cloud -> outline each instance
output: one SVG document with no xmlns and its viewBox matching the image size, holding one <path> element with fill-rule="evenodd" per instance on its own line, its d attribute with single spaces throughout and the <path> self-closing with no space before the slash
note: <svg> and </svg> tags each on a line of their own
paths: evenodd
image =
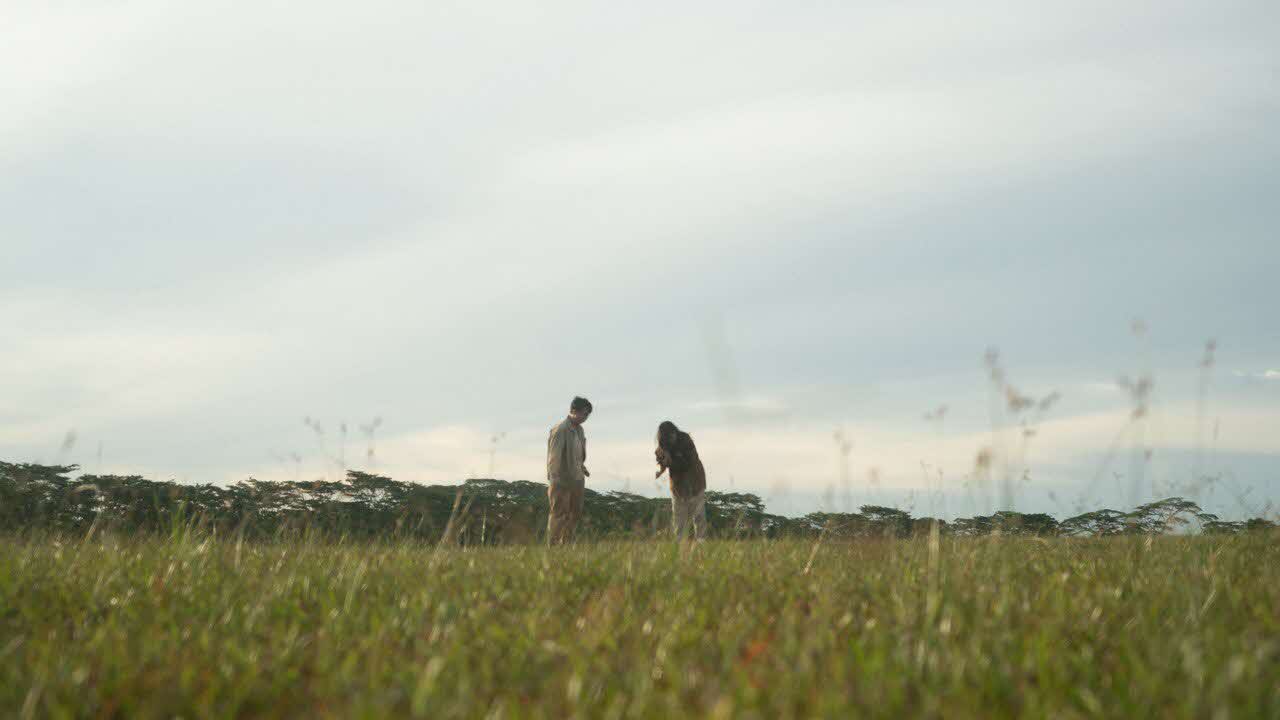
<svg viewBox="0 0 1280 720">
<path fill-rule="evenodd" d="M 688 404 L 687 409 L 697 412 L 717 412 L 736 419 L 779 417 L 791 412 L 792 408 L 780 399 L 766 396 L 754 395 L 735 399 L 717 400 L 702 400 Z"/>
<path fill-rule="evenodd" d="M 827 423 L 788 420 L 745 427 L 716 422 L 686 423 L 706 464 L 712 489 L 735 488 L 765 494 L 782 491 L 817 494 L 829 488 L 840 490 L 843 476 L 859 491 L 927 491 L 938 482 L 955 491 L 975 478 L 975 459 L 981 449 L 995 447 L 994 479 L 1007 467 L 1016 479 L 1026 467 L 1041 486 L 1063 487 L 1087 482 L 1097 469 L 1099 452 L 1116 443 L 1123 456 L 1139 442 L 1154 450 L 1156 472 L 1174 476 L 1186 469 L 1165 464 L 1164 454 L 1179 458 L 1196 448 L 1217 453 L 1280 456 L 1280 446 L 1271 429 L 1280 425 L 1280 413 L 1273 409 L 1229 409 L 1214 413 L 1214 432 L 1198 427 L 1193 404 L 1164 405 L 1139 433 L 1125 409 L 1073 415 L 1038 422 L 1034 436 L 1025 438 L 1017 425 L 999 431 L 962 429 L 937 435 L 924 426 L 875 422 L 843 423 L 840 435 L 851 443 L 845 456 Z M 488 476 L 491 462 L 499 478 L 540 480 L 544 477 L 545 431 L 524 426 L 499 435 L 475 426 L 449 424 L 393 434 L 377 440 L 374 469 L 404 480 L 427 483 L 452 483 L 466 477 Z M 666 486 L 652 483 L 652 441 L 647 424 L 628 436 L 619 435 L 618 426 L 627 421 L 603 414 L 587 426 L 589 466 L 593 471 L 592 487 L 662 494 Z M 365 442 L 353 433 L 344 456 L 360 464 Z M 308 452 L 307 472 L 334 472 L 317 462 L 315 449 Z M 326 436 L 328 457 L 338 456 L 331 426 Z M 290 468 L 280 468 L 264 477 L 287 477 Z M 264 478 L 262 468 L 242 472 Z"/>
<path fill-rule="evenodd" d="M 1234 371 L 1233 375 L 1246 381 L 1263 382 L 1280 380 L 1280 370 L 1269 369 L 1261 372 L 1250 372 L 1238 370 Z"/>
<path fill-rule="evenodd" d="M 6 379 L 1 383 L 10 404 L 27 411 L 15 421 L 0 421 L 0 443 L 11 447 L 39 446 L 50 437 L 71 429 L 98 434 L 139 420 L 199 414 L 218 393 L 225 392 L 256 371 L 254 364 L 265 339 L 245 334 L 184 334 L 176 333 L 130 334 L 111 332 L 46 339 L 27 344 L 18 352 L 5 353 L 0 368 Z"/>
<path fill-rule="evenodd" d="M 912 487 L 923 457 L 957 475 L 968 471 L 988 420 L 978 357 L 993 342 L 1049 389 L 1133 366 L 1127 318 L 1143 313 L 1156 340 L 1144 362 L 1168 369 L 1209 333 L 1237 340 L 1240 364 L 1275 355 L 1263 314 L 1274 251 L 1277 105 L 1262 91 L 1274 75 L 1273 6 L 1232 2 L 1229 11 L 1196 3 L 972 5 L 961 16 L 885 2 L 804 7 L 562 5 L 533 13 L 494 3 L 392 3 L 373 13 L 345 2 L 314 2 L 305 9 L 243 2 L 213 8 L 138 0 L 105 10 L 20 2 L 0 47 L 0 81 L 9 103 L 0 123 L 0 325 L 3 453 L 32 456 L 76 428 L 79 452 L 105 442 L 110 458 L 197 479 L 300 470 L 270 460 L 297 450 L 307 472 L 333 471 L 297 418 L 389 418 L 376 456 L 394 476 L 436 483 L 489 472 L 538 479 L 543 428 L 573 393 L 586 392 L 601 408 L 590 432 L 601 481 L 649 488 L 648 443 L 657 420 L 670 416 L 694 429 L 721 473 L 753 487 L 822 488 L 841 472 L 830 431 L 843 423 L 855 440 L 856 476 L 879 466 L 883 486 Z M 1108 442 L 1124 419 L 1111 384 L 1085 389 L 1063 424 L 1043 427 L 1031 457 L 1056 461 Z M 1241 448 L 1261 445 L 1249 417 L 1222 415 Z M 951 405 L 942 442 L 918 422 L 921 410 Z M 705 318 L 720 317 L 725 341 L 708 356 Z"/>
</svg>

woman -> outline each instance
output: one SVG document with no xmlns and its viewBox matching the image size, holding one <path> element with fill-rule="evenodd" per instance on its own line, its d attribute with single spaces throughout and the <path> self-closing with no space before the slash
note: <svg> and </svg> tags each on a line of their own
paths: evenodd
<svg viewBox="0 0 1280 720">
<path fill-rule="evenodd" d="M 669 471 L 669 476 L 672 499 L 674 533 L 678 541 L 684 537 L 692 525 L 693 537 L 702 540 L 706 533 L 705 502 L 706 474 L 690 435 L 682 431 L 671 421 L 664 421 L 658 426 L 655 455 L 659 468 L 654 477 L 660 477 L 664 471 Z"/>
</svg>

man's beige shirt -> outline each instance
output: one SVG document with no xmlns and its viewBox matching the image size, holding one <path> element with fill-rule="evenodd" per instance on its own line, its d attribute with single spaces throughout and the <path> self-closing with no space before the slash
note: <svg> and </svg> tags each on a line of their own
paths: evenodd
<svg viewBox="0 0 1280 720">
<path fill-rule="evenodd" d="M 585 485 L 584 466 L 586 453 L 585 433 L 580 425 L 575 425 L 567 416 L 563 421 L 552 427 L 549 434 L 547 456 L 547 479 L 550 484 L 566 484 L 576 486 Z"/>
</svg>

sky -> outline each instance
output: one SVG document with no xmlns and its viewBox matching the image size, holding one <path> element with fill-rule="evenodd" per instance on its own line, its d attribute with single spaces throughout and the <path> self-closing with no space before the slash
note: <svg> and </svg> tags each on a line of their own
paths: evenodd
<svg viewBox="0 0 1280 720">
<path fill-rule="evenodd" d="M 0 52 L 0 458 L 191 482 L 315 479 L 358 468 L 420 483 L 456 483 L 468 477 L 544 480 L 545 435 L 578 393 L 596 405 L 587 429 L 590 488 L 663 496 L 651 457 L 656 423 L 671 418 L 694 436 L 715 490 L 759 493 L 772 511 L 791 514 L 883 503 L 948 518 L 1007 507 L 1059 516 L 1181 494 L 1230 519 L 1280 513 L 1280 322 L 1276 318 L 1280 241 L 1280 6 L 1274 2 L 796 3 L 219 2 L 17 2 L 6 3 Z"/>
</svg>

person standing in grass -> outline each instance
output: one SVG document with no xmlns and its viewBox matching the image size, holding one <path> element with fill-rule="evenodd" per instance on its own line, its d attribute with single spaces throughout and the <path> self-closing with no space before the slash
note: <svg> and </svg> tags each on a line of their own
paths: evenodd
<svg viewBox="0 0 1280 720">
<path fill-rule="evenodd" d="M 676 539 L 680 540 L 687 535 L 698 540 L 704 539 L 706 533 L 705 502 L 706 473 L 690 434 L 682 431 L 671 421 L 662 421 L 657 430 L 655 457 L 660 467 L 654 477 L 660 477 L 664 471 L 668 471 L 672 496 L 673 528 Z"/>
<path fill-rule="evenodd" d="M 584 397 L 574 397 L 571 403 L 568 417 L 550 429 L 547 453 L 547 471 L 549 507 L 547 534 L 549 544 L 561 544 L 571 539 L 582 514 L 585 489 L 585 480 L 590 474 L 585 466 L 586 448 L 585 434 L 582 427 L 592 412 L 592 404 Z"/>
</svg>

